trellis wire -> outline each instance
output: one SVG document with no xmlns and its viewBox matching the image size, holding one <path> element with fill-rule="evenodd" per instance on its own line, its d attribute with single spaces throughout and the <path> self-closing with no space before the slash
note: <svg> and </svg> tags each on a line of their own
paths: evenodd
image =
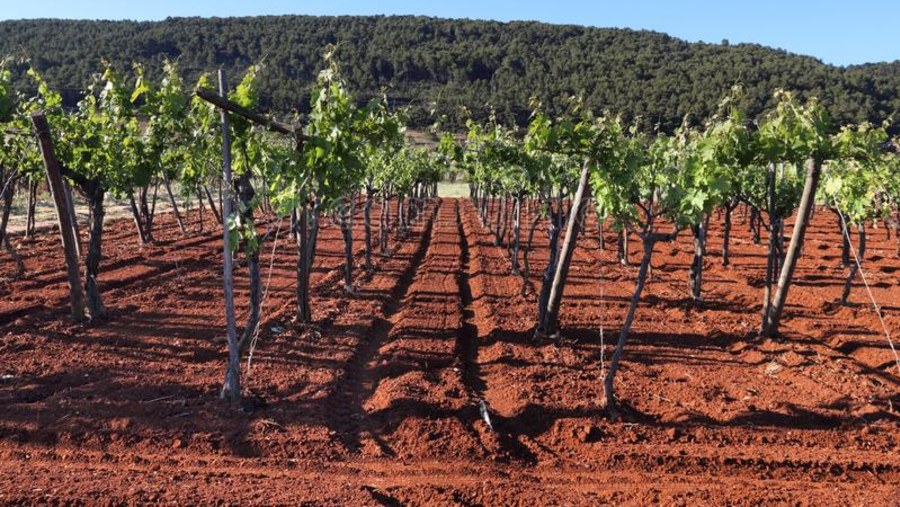
<svg viewBox="0 0 900 507">
<path fill-rule="evenodd" d="M 839 210 L 843 227 L 843 233 L 849 244 L 850 250 L 854 257 L 860 275 L 880 322 L 891 350 L 894 356 L 898 371 L 900 374 L 900 357 L 894 344 L 888 328 L 883 318 L 881 309 L 874 297 L 873 293 L 869 285 L 864 271 L 861 265 L 861 262 L 854 247 L 849 235 L 848 225 L 841 210 Z"/>
</svg>

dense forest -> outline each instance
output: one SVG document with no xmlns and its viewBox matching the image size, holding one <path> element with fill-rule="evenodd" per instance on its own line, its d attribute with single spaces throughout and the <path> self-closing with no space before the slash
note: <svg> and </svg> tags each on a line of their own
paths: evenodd
<svg viewBox="0 0 900 507">
<path fill-rule="evenodd" d="M 160 73 L 163 58 L 177 59 L 190 80 L 222 65 L 236 74 L 252 62 L 265 61 L 262 82 L 264 107 L 282 113 L 305 108 L 309 101 L 309 89 L 323 63 L 320 51 L 328 44 L 337 44 L 342 72 L 362 101 L 385 92 L 395 106 L 409 106 L 410 124 L 423 127 L 442 115 L 455 122 L 464 108 L 483 120 L 492 108 L 503 122 L 525 124 L 534 97 L 552 114 L 569 108 L 571 96 L 581 96 L 588 107 L 613 111 L 648 128 L 670 131 L 688 114 L 695 121 L 707 117 L 730 86 L 740 81 L 747 90 L 744 107 L 754 116 L 767 108 L 777 87 L 796 90 L 800 96 L 817 95 L 839 122 L 883 121 L 900 107 L 900 62 L 844 67 L 829 66 L 814 58 L 752 44 L 690 43 L 656 32 L 553 25 L 534 22 L 507 23 L 415 17 L 333 17 L 275 16 L 234 18 L 172 18 L 159 22 L 32 20 L 0 22 L 0 53 L 28 58 L 71 103 L 76 102 L 102 58 L 122 67 L 142 61 L 151 73 Z"/>
</svg>

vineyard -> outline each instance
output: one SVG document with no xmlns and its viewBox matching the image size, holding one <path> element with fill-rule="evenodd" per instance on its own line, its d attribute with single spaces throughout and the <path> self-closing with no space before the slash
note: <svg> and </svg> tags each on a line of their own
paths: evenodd
<svg viewBox="0 0 900 507">
<path fill-rule="evenodd" d="M 427 142 L 413 142 L 403 113 L 383 98 L 360 104 L 348 88 L 329 47 L 306 114 L 277 120 L 260 109 L 259 64 L 251 66 L 232 88 L 222 70 L 186 84 L 176 62 L 166 62 L 157 82 L 138 64 L 128 71 L 104 64 L 76 109 L 64 108 L 61 96 L 26 62 L 6 59 L 0 68 L 0 202 L 0 369 L 0 504 L 184 503 L 385 505 L 632 504 L 888 504 L 900 497 L 900 361 L 894 335 L 900 326 L 900 149 L 883 124 L 836 125 L 819 101 L 777 90 L 773 109 L 753 119 L 739 107 L 744 89 L 725 90 L 717 113 L 708 119 L 689 119 L 671 135 L 643 130 L 611 112 L 590 111 L 574 98 L 567 116 L 551 116 L 535 101 L 527 130 L 469 119 L 466 132 L 447 132 L 438 117 Z M 42 194 L 51 197 L 55 226 L 41 230 L 34 212 Z M 440 184 L 449 178 L 467 183 L 468 197 L 443 197 Z M 105 219 L 112 202 L 124 203 L 131 218 Z M 14 210 L 21 214 L 22 233 L 6 233 Z M 28 77 L 33 95 L 12 86 L 18 75 Z M 84 202 L 87 221 L 75 212 L 75 201 Z"/>
</svg>

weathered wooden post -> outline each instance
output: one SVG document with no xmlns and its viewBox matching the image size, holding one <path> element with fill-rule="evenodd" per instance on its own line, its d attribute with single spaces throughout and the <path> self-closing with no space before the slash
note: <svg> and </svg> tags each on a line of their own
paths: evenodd
<svg viewBox="0 0 900 507">
<path fill-rule="evenodd" d="M 37 136 L 48 179 L 50 189 L 54 202 L 57 215 L 60 234 L 62 241 L 67 271 L 72 316 L 75 321 L 80 322 L 85 321 L 85 299 L 83 287 L 80 279 L 79 268 L 78 241 L 75 235 L 75 229 L 69 209 L 69 202 L 67 198 L 59 164 L 54 152 L 49 126 L 43 113 L 39 112 L 31 114 L 31 120 Z"/>
</svg>

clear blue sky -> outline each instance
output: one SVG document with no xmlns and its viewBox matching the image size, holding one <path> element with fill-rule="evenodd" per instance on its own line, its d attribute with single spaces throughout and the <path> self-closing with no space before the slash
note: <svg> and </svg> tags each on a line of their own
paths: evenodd
<svg viewBox="0 0 900 507">
<path fill-rule="evenodd" d="M 418 14 L 442 17 L 505 20 L 538 20 L 547 22 L 654 30 L 692 41 L 718 42 L 727 38 L 731 43 L 753 42 L 814 56 L 827 62 L 842 65 L 900 59 L 900 42 L 897 35 L 900 18 L 900 0 L 779 0 L 744 0 L 737 2 L 722 0 L 598 0 L 594 1 L 556 0 L 443 0 L 439 2 L 396 0 L 142 0 L 135 1 L 121 0 L 78 1 L 72 0 L 3 0 L 0 4 L 0 19 L 41 18 L 118 19 L 156 20 L 171 16 L 229 16 L 279 14 L 341 15 L 346 14 Z"/>
</svg>

